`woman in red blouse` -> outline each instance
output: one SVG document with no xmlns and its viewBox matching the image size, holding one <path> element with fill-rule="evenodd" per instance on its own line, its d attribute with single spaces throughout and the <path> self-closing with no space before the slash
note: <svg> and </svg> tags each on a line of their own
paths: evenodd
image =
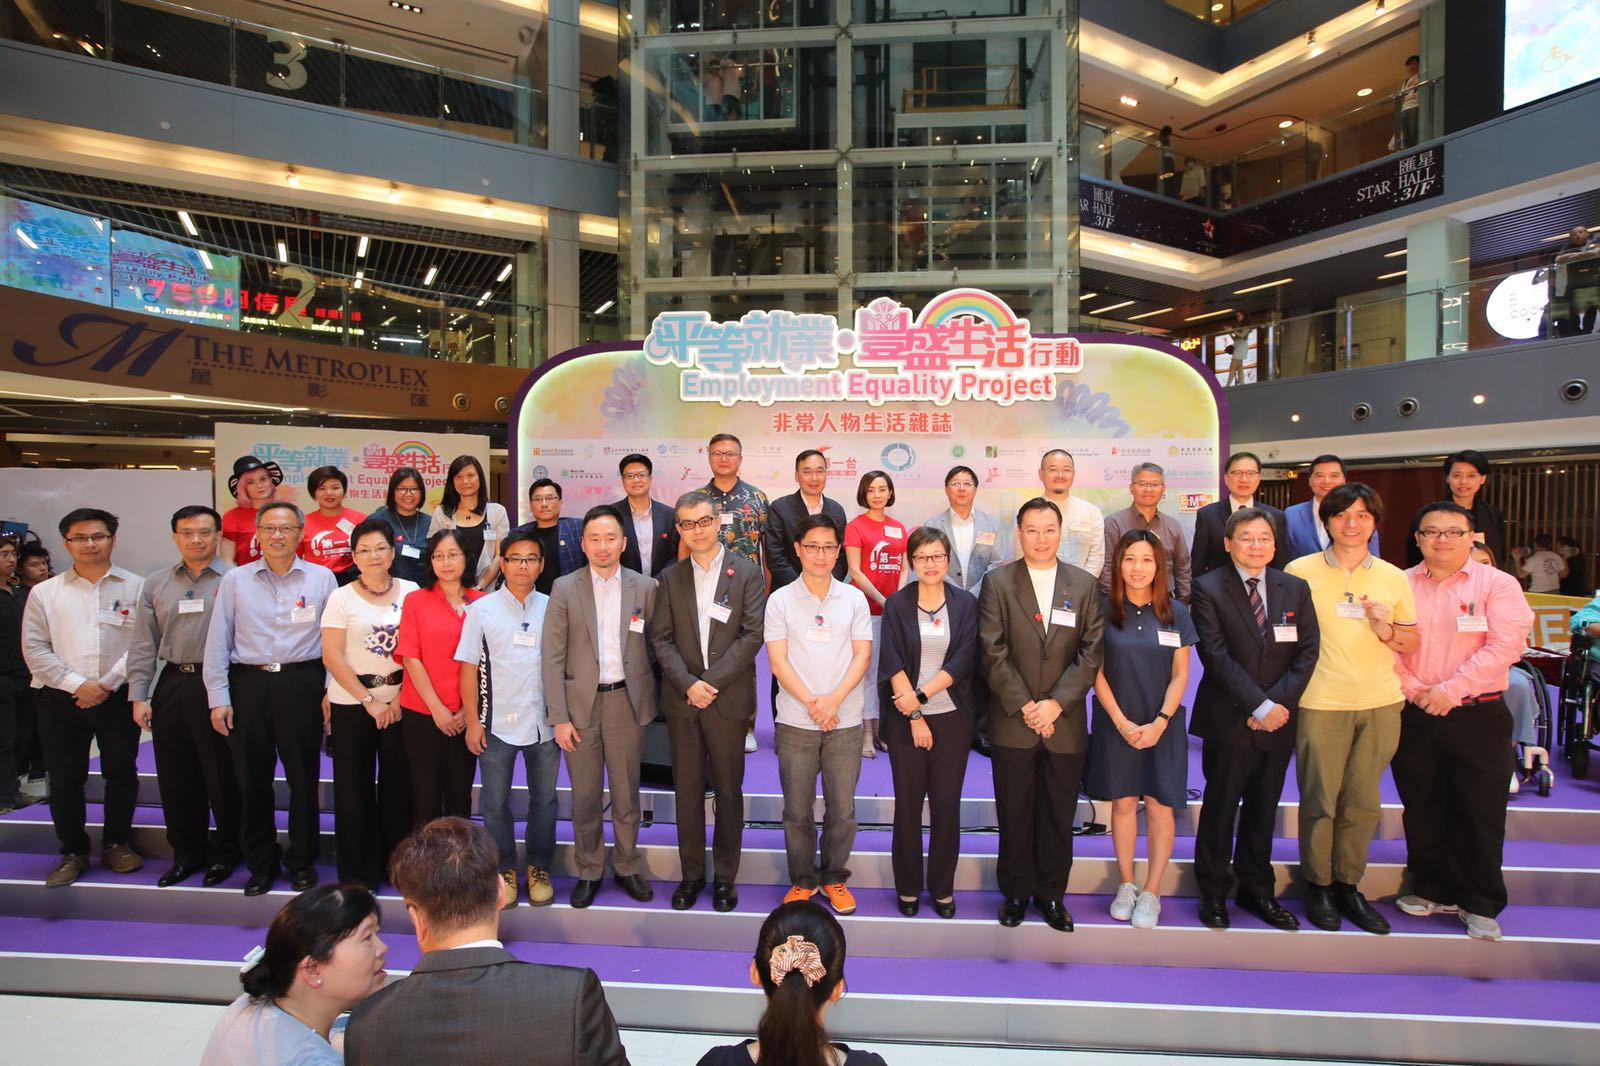
<svg viewBox="0 0 1600 1066">
<path fill-rule="evenodd" d="M 845 531 L 844 546 L 851 582 L 867 596 L 873 624 L 873 657 L 867 678 L 876 679 L 878 667 L 878 641 L 884 602 L 901 586 L 904 567 L 906 530 L 903 524 L 888 516 L 887 509 L 895 503 L 894 485 L 888 473 L 875 469 L 863 475 L 858 486 L 857 501 L 866 511 L 848 523 Z M 876 750 L 888 751 L 876 733 L 879 714 L 878 690 L 874 682 L 864 684 L 862 755 L 867 758 L 875 758 Z"/>
<path fill-rule="evenodd" d="M 408 595 L 403 602 L 395 652 L 405 671 L 399 698 L 402 709 L 401 725 L 411 778 L 414 821 L 417 826 L 441 816 L 470 817 L 470 793 L 477 761 L 465 743 L 466 715 L 472 708 L 463 708 L 459 686 L 459 666 L 454 657 L 461 634 L 466 606 L 484 594 L 464 584 L 467 559 L 454 531 L 446 529 L 432 534 L 426 542 L 419 590 Z"/>
<path fill-rule="evenodd" d="M 327 567 L 334 572 L 341 587 L 354 580 L 358 572 L 354 566 L 351 552 L 350 533 L 366 516 L 360 512 L 344 506 L 349 481 L 342 470 L 332 465 L 318 468 L 308 476 L 308 491 L 318 505 L 317 509 L 306 512 L 304 528 L 298 554 L 307 561 Z"/>
</svg>

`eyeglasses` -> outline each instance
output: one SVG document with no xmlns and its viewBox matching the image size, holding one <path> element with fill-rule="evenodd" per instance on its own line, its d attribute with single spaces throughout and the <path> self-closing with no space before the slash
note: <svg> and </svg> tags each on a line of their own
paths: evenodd
<svg viewBox="0 0 1600 1066">
<path fill-rule="evenodd" d="M 1138 489 L 1157 489 L 1164 488 L 1164 482 L 1156 481 L 1136 481 L 1131 483 L 1133 488 Z"/>
<path fill-rule="evenodd" d="M 180 529 L 175 532 L 175 536 L 184 540 L 203 540 L 215 535 L 218 530 L 212 529 L 203 529 L 199 530 L 189 529 Z"/>
<path fill-rule="evenodd" d="M 708 453 L 712 459 L 724 460 L 741 458 L 742 453 L 737 451 L 722 451 L 713 451 Z"/>
<path fill-rule="evenodd" d="M 837 554 L 840 545 L 834 544 L 800 543 L 799 548 L 809 556 L 819 556 Z"/>
<path fill-rule="evenodd" d="M 948 558 L 947 553 L 929 553 L 912 556 L 912 562 L 917 565 L 932 564 L 942 564 L 946 562 Z"/>
<path fill-rule="evenodd" d="M 648 480 L 651 476 L 650 472 L 646 471 L 637 471 L 635 472 L 621 474 L 624 481 L 631 481 Z"/>
<path fill-rule="evenodd" d="M 1247 547 L 1273 547 L 1276 540 L 1272 537 L 1238 537 L 1231 538 L 1232 542 Z"/>
<path fill-rule="evenodd" d="M 419 494 L 423 491 L 419 488 L 414 486 L 399 486 L 394 489 L 396 496 L 403 493 L 410 494 Z"/>
<path fill-rule="evenodd" d="M 361 558 L 377 558 L 391 553 L 393 549 L 387 545 L 357 549 L 353 550 L 351 555 Z"/>
<path fill-rule="evenodd" d="M 1259 479 L 1261 475 L 1259 470 L 1244 469 L 1228 470 L 1225 475 L 1233 478 L 1246 479 Z"/>
<path fill-rule="evenodd" d="M 295 535 L 302 529 L 302 525 L 262 525 L 258 527 L 258 531 L 269 536 L 280 536 Z"/>
<path fill-rule="evenodd" d="M 946 485 L 947 488 L 958 489 L 969 489 L 976 488 L 976 483 L 972 481 L 963 479 L 949 481 Z"/>
<path fill-rule="evenodd" d="M 73 545 L 98 545 L 112 540 L 112 534 L 91 534 L 72 536 L 64 538 L 65 543 Z"/>
<path fill-rule="evenodd" d="M 434 563 L 463 561 L 465 557 L 464 553 L 457 551 L 444 553 L 437 553 L 430 557 Z"/>
<path fill-rule="evenodd" d="M 1450 529 L 1440 529 L 1428 528 L 1419 530 L 1418 534 L 1425 539 L 1432 540 L 1444 539 L 1452 541 L 1456 541 L 1471 536 L 1472 532 L 1468 530 L 1456 528 Z"/>
<path fill-rule="evenodd" d="M 516 555 L 504 557 L 504 562 L 511 565 L 526 566 L 538 563 L 542 563 L 542 557 L 535 555 Z"/>
<path fill-rule="evenodd" d="M 697 529 L 704 529 L 718 522 L 718 515 L 712 514 L 697 520 L 680 520 L 676 522 L 676 527 L 683 532 L 691 532 Z"/>
<path fill-rule="evenodd" d="M 560 502 L 561 497 L 553 494 L 540 494 L 530 497 L 530 502 L 534 504 L 555 504 Z"/>
</svg>

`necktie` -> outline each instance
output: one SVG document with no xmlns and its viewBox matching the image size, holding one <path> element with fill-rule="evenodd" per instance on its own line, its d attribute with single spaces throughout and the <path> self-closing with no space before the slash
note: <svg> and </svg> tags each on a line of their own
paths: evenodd
<svg viewBox="0 0 1600 1066">
<path fill-rule="evenodd" d="M 1268 633 L 1267 618 L 1264 603 L 1259 593 L 1258 586 L 1261 578 L 1246 578 L 1249 601 L 1259 630 L 1264 641 L 1267 639 Z"/>
</svg>

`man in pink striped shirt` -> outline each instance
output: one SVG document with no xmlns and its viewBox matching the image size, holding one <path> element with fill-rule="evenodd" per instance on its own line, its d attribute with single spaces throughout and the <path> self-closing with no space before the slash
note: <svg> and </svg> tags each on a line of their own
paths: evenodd
<svg viewBox="0 0 1600 1066">
<path fill-rule="evenodd" d="M 1411 892 L 1395 901 L 1399 909 L 1416 916 L 1457 912 L 1471 937 L 1498 941 L 1502 934 L 1496 918 L 1508 901 L 1501 867 L 1507 794 L 1504 782 L 1511 745 L 1511 716 L 1503 697 L 1510 667 L 1525 646 L 1533 614 L 1518 583 L 1506 573 L 1470 560 L 1474 522 L 1471 513 L 1453 502 L 1437 502 L 1420 511 L 1416 536 L 1424 561 L 1405 572 L 1414 593 L 1419 641 L 1415 650 L 1395 656 L 1404 698 L 1400 743 L 1391 767 L 1403 805 Z"/>
</svg>

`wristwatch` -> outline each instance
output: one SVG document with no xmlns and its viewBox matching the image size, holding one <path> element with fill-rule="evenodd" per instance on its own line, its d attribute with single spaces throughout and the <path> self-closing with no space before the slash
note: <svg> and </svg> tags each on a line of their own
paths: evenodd
<svg viewBox="0 0 1600 1066">
<path fill-rule="evenodd" d="M 918 710 L 913 712 L 908 716 L 911 721 L 918 721 L 923 720 L 924 716 L 922 711 Z"/>
<path fill-rule="evenodd" d="M 920 705 L 925 705 L 929 702 L 929 698 L 919 686 L 913 691 Z"/>
<path fill-rule="evenodd" d="M 1157 716 L 1163 720 L 1170 721 L 1173 716 L 1171 713 L 1165 713 L 1158 710 Z"/>
<path fill-rule="evenodd" d="M 371 704 L 376 698 L 369 692 L 359 701 L 364 705 Z"/>
</svg>

